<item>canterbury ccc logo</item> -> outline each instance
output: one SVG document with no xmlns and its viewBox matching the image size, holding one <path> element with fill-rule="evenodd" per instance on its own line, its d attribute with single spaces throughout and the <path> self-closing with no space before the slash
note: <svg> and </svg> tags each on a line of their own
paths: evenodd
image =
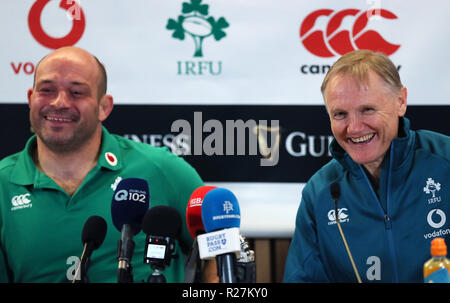
<svg viewBox="0 0 450 303">
<path fill-rule="evenodd" d="M 396 15 L 389 11 L 384 9 L 370 10 L 362 12 L 356 9 L 347 9 L 336 12 L 330 9 L 320 9 L 309 14 L 303 21 L 300 28 L 300 37 L 305 48 L 313 54 L 322 57 L 333 57 L 337 55 L 341 55 L 357 49 L 368 49 L 374 51 L 378 51 L 390 55 L 397 51 L 400 46 L 388 42 L 377 32 L 373 30 L 364 30 L 367 25 L 370 18 L 374 16 L 387 19 L 397 19 Z M 347 30 L 338 31 L 345 17 L 354 15 L 355 19 L 351 32 Z M 323 16 L 329 17 L 325 32 L 322 30 L 312 30 L 318 18 Z"/>
<path fill-rule="evenodd" d="M 27 194 L 19 195 L 14 196 L 11 201 L 12 205 L 15 207 L 20 206 L 25 204 L 29 204 L 31 201 L 29 198 L 30 194 L 28 192 Z"/>
<path fill-rule="evenodd" d="M 340 221 L 348 218 L 348 214 L 346 212 L 349 210 L 346 208 L 340 208 L 342 209 L 338 209 L 338 217 Z M 327 218 L 328 216 L 329 221 L 336 221 L 336 216 L 334 208 L 333 210 L 330 210 L 327 214 Z"/>
</svg>

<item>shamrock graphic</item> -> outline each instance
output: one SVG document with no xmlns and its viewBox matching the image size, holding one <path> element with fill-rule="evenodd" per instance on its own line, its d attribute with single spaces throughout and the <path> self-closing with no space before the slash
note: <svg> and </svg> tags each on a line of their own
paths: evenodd
<svg viewBox="0 0 450 303">
<path fill-rule="evenodd" d="M 209 12 L 209 6 L 206 4 L 201 4 L 202 0 L 190 0 L 190 2 L 182 2 L 182 14 L 178 16 L 177 20 L 170 18 L 167 23 L 166 29 L 173 30 L 172 37 L 181 40 L 185 39 L 186 34 L 192 37 L 194 41 L 195 47 L 194 57 L 203 57 L 202 45 L 205 38 L 213 36 L 216 41 L 218 41 L 227 36 L 223 29 L 227 28 L 229 24 L 224 17 L 221 17 L 216 20 L 213 16 L 208 16 Z"/>
</svg>

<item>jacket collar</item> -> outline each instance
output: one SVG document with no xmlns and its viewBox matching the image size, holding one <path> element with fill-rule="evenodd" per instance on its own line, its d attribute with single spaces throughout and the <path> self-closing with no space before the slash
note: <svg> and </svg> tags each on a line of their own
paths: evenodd
<svg viewBox="0 0 450 303">
<path fill-rule="evenodd" d="M 393 140 L 386 154 L 382 164 L 382 170 L 388 169 L 390 161 L 393 161 L 390 166 L 394 170 L 402 166 L 406 162 L 412 159 L 412 151 L 415 141 L 415 133 L 410 130 L 410 120 L 404 117 L 399 117 L 399 126 L 398 137 Z M 330 151 L 334 159 L 336 159 L 341 165 L 352 173 L 360 177 L 362 173 L 361 165 L 353 161 L 347 152 L 337 143 L 336 139 L 333 139 L 330 145 Z M 386 159 L 391 160 L 386 162 Z"/>
<path fill-rule="evenodd" d="M 34 187 L 54 187 L 54 182 L 52 182 L 50 178 L 38 170 L 34 162 L 33 157 L 37 144 L 36 135 L 33 135 L 27 142 L 23 151 L 19 153 L 18 159 L 12 171 L 10 179 L 11 182 L 20 185 L 34 185 Z M 110 170 L 118 170 L 122 168 L 122 156 L 119 144 L 115 137 L 109 133 L 105 127 L 102 127 L 102 141 L 98 161 L 96 166 L 102 168 Z"/>
</svg>

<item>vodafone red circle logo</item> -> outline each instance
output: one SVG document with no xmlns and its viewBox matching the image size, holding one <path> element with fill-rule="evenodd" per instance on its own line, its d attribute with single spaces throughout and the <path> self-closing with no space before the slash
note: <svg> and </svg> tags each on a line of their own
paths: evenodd
<svg viewBox="0 0 450 303">
<path fill-rule="evenodd" d="M 31 34 L 39 43 L 48 48 L 55 49 L 66 46 L 72 46 L 82 37 L 85 27 L 85 17 L 83 11 L 76 1 L 72 0 L 62 0 L 59 5 L 59 7 L 67 11 L 68 16 L 70 16 L 73 23 L 71 31 L 66 36 L 59 38 L 52 37 L 47 34 L 42 27 L 41 20 L 41 15 L 44 8 L 51 0 L 37 0 L 31 8 L 28 17 L 28 23 Z"/>
<path fill-rule="evenodd" d="M 387 41 L 377 32 L 373 30 L 368 30 L 364 31 L 370 18 L 376 16 L 381 19 L 398 19 L 394 13 L 384 9 L 361 11 L 357 9 L 347 9 L 336 12 L 330 9 L 321 9 L 313 12 L 306 16 L 300 27 L 300 37 L 303 44 L 308 51 L 317 56 L 322 57 L 332 57 L 344 54 L 357 49 L 366 49 L 383 52 L 387 55 L 391 55 L 399 49 L 400 45 L 393 44 Z M 342 24 L 343 19 L 348 16 L 354 16 L 355 20 L 351 31 L 345 30 L 337 31 Z M 321 16 L 329 17 L 325 32 L 322 30 L 312 30 L 317 20 Z"/>
<path fill-rule="evenodd" d="M 118 163 L 117 157 L 112 153 L 110 152 L 106 152 L 105 154 L 105 158 L 108 163 L 112 166 L 116 166 Z"/>
</svg>

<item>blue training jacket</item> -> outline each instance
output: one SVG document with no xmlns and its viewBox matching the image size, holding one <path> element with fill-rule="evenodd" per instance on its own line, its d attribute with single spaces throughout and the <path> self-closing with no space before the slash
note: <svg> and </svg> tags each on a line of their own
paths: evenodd
<svg viewBox="0 0 450 303">
<path fill-rule="evenodd" d="M 423 265 L 430 257 L 430 241 L 436 237 L 444 237 L 450 248 L 450 167 L 450 137 L 426 130 L 412 131 L 408 119 L 400 117 L 399 137 L 393 140 L 382 164 L 379 189 L 376 193 L 361 165 L 354 162 L 335 140 L 331 144 L 331 152 L 334 158 L 310 178 L 303 190 L 301 202 L 298 210 L 294 235 L 290 246 L 285 268 L 284 282 L 357 282 L 356 277 L 337 226 L 333 200 L 330 194 L 330 185 L 334 182 L 338 182 L 341 189 L 341 195 L 338 201 L 338 216 L 359 274 L 363 282 L 423 282 Z"/>
</svg>

